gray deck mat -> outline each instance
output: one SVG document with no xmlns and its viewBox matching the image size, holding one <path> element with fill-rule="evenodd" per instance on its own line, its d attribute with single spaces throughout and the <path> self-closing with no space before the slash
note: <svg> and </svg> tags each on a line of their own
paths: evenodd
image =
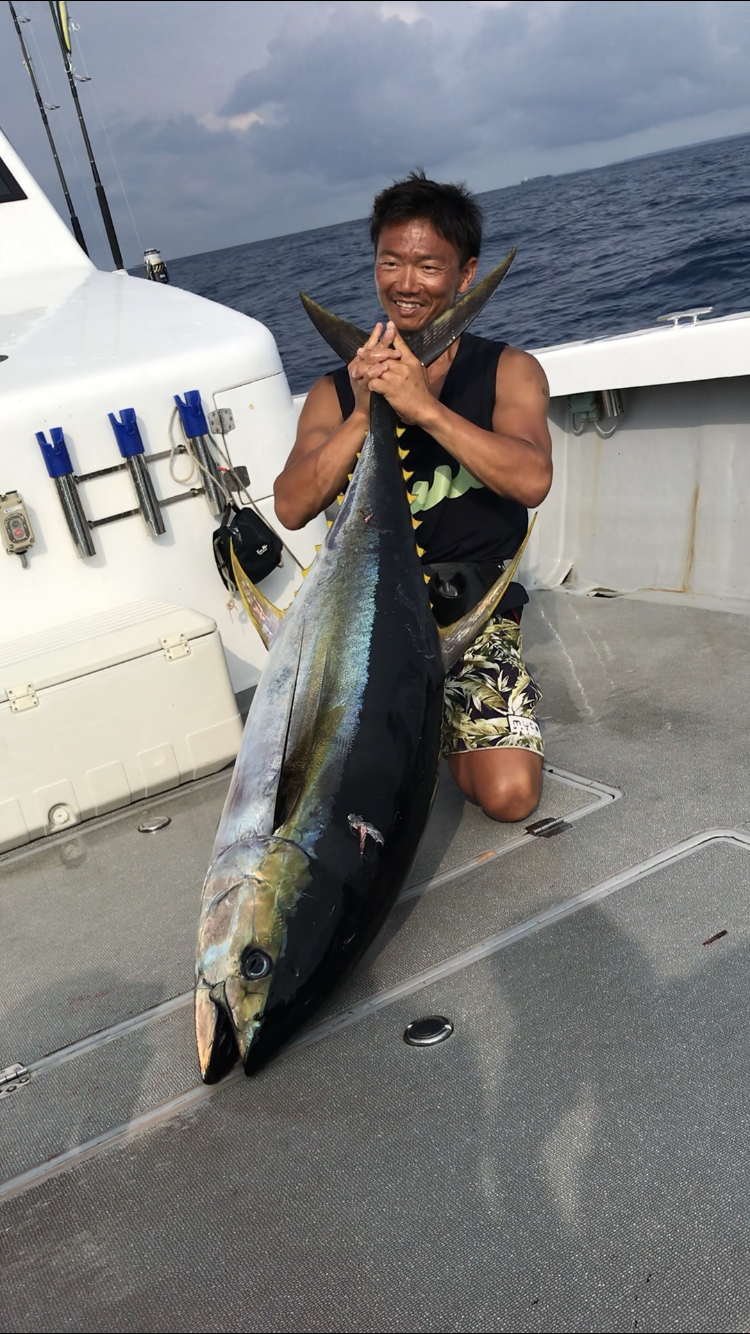
<svg viewBox="0 0 750 1334">
<path fill-rule="evenodd" d="M 63 1063 L 40 1069 L 30 1087 L 0 1104 L 0 1183 L 195 1086 L 199 1079 L 190 1003 L 161 1020 L 149 1022 L 101 1046 L 72 1056 Z M 397 906 L 377 941 L 350 979 L 334 993 L 314 1018 L 317 1023 L 484 939 L 488 933 L 504 929 L 560 900 L 554 874 L 543 874 L 545 841 L 530 840 L 514 854 L 539 859 L 540 873 L 528 880 L 514 872 L 509 855 L 427 892 L 418 899 Z M 20 1026 L 16 1016 L 55 1015 L 57 985 L 45 986 L 29 978 L 18 1007 L 5 1012 L 8 1033 Z M 471 837 L 456 840 L 461 858 L 475 854 L 476 849 L 518 839 L 518 828 L 499 830 L 471 808 Z M 85 969 L 75 978 L 80 994 L 122 997 L 123 987 L 102 970 Z M 556 812 L 590 799 L 581 789 L 550 781 L 555 794 L 549 798 Z M 433 817 L 442 822 L 451 808 L 460 815 L 463 804 L 451 784 L 446 784 L 448 791 Z M 476 828 L 481 820 L 485 839 L 477 842 Z M 146 845 L 149 857 L 158 845 L 153 838 Z M 134 1001 L 140 993 L 133 988 L 126 995 Z"/>
<path fill-rule="evenodd" d="M 229 1084 L 193 1114 L 65 1175 L 5 1206 L 2 1218 L 9 1245 L 3 1268 L 3 1329 L 306 1330 L 741 1330 L 750 1318 L 746 1215 L 750 1187 L 747 986 L 750 945 L 750 853 L 714 845 L 633 885 L 483 962 L 317 1045 L 292 1054 L 256 1079 Z M 416 1051 L 402 1044 L 402 1029 L 416 1013 L 446 1012 L 457 1026 L 454 1036 L 440 1048 Z M 729 933 L 709 947 L 701 943 L 721 929 Z"/>
<path fill-rule="evenodd" d="M 744 1329 L 750 1322 L 743 1222 L 748 1172 L 741 1013 L 745 940 L 741 911 L 750 863 L 745 852 L 720 846 L 708 849 L 432 988 L 283 1059 L 252 1084 L 240 1079 L 164 1126 L 0 1206 L 6 1249 L 0 1328 L 315 1329 Z M 539 595 L 524 621 L 527 659 L 544 687 L 542 720 L 552 762 L 623 788 L 625 796 L 554 840 L 535 843 L 409 904 L 362 976 L 372 991 L 445 951 L 597 883 L 703 827 L 749 827 L 747 674 L 750 622 L 744 617 L 636 602 L 588 600 L 561 594 Z M 50 1152 L 55 1105 L 71 1099 L 82 1137 L 184 1082 L 190 1054 L 189 1011 L 114 1043 L 104 1066 L 105 1049 L 50 1072 L 0 1105 L 0 1122 L 17 1142 L 25 1098 L 42 1099 L 27 1133 L 37 1149 Z M 454 1039 L 433 1052 L 411 1052 L 399 1040 L 408 1018 L 441 1007 L 458 1023 Z M 38 1026 L 57 1004 L 53 950 Z M 722 921 L 716 891 L 728 888 L 733 916 Z M 729 934 L 709 947 L 694 943 L 727 926 Z M 508 1042 L 508 998 L 517 1024 Z M 9 1059 L 25 1059 L 14 1042 Z"/>
<path fill-rule="evenodd" d="M 0 973 L 0 1068 L 15 1061 L 30 1061 L 179 994 L 192 986 L 199 897 L 229 779 L 228 773 L 109 819 L 83 826 L 75 835 L 40 843 L 0 861 L 0 935 L 4 965 Z M 445 773 L 410 884 L 520 836 L 525 826 L 498 826 L 465 800 Z M 567 814 L 589 803 L 590 794 L 548 778 L 537 817 Z M 169 814 L 172 824 L 156 834 L 137 833 L 145 811 Z"/>
</svg>

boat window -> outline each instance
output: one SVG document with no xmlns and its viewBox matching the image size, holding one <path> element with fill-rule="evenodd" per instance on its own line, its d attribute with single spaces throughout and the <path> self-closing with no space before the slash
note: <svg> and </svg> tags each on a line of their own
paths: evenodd
<svg viewBox="0 0 750 1334">
<path fill-rule="evenodd" d="M 22 200 L 26 199 L 27 197 L 2 159 L 0 157 L 0 204 L 6 202 Z"/>
</svg>

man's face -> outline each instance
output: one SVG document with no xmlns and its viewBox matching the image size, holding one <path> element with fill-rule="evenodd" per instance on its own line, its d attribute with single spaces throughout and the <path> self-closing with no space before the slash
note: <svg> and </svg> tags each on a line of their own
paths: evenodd
<svg viewBox="0 0 750 1334">
<path fill-rule="evenodd" d="M 378 297 L 387 316 L 401 333 L 408 333 L 423 327 L 454 304 L 458 296 L 468 289 L 476 271 L 477 259 L 472 258 L 462 265 L 456 248 L 435 231 L 430 223 L 422 219 L 415 219 L 384 228 L 379 238 L 375 263 L 375 274 Z"/>
</svg>

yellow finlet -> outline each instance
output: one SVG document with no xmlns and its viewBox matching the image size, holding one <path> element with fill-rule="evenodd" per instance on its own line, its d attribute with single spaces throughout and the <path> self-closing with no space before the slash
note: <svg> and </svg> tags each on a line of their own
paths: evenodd
<svg viewBox="0 0 750 1334">
<path fill-rule="evenodd" d="M 350 482 L 352 481 L 353 477 L 353 472 L 347 474 L 348 480 Z"/>
<path fill-rule="evenodd" d="M 313 567 L 309 566 L 301 568 L 301 574 L 302 578 L 306 578 L 309 574 L 310 570 Z"/>
<path fill-rule="evenodd" d="M 407 499 L 410 505 L 415 501 L 417 497 L 413 494 L 407 491 Z"/>
<path fill-rule="evenodd" d="M 404 460 L 408 455 L 410 451 L 408 450 L 403 450 L 398 446 L 398 453 L 401 460 Z"/>
<path fill-rule="evenodd" d="M 402 474 L 405 481 L 408 481 L 414 474 L 413 470 L 409 471 L 402 469 Z"/>
<path fill-rule="evenodd" d="M 416 551 L 419 557 L 423 557 L 425 553 L 425 549 L 420 547 L 417 543 L 416 547 Z"/>
<path fill-rule="evenodd" d="M 422 521 L 417 519 L 413 516 L 411 516 L 412 527 L 415 529 L 419 527 Z"/>
<path fill-rule="evenodd" d="M 404 434 L 406 427 L 402 426 L 396 426 L 395 431 L 396 429 L 396 435 L 400 438 Z"/>
<path fill-rule="evenodd" d="M 425 583 L 428 584 L 430 583 L 431 576 L 425 573 L 424 572 L 423 577 Z"/>
<path fill-rule="evenodd" d="M 343 504 L 344 498 L 345 498 L 344 493 L 339 493 L 336 498 L 337 502 L 339 505 Z"/>
<path fill-rule="evenodd" d="M 314 549 L 317 554 L 322 548 L 322 544 L 316 544 Z"/>
<path fill-rule="evenodd" d="M 329 529 L 333 526 L 333 520 L 327 518 L 326 522 Z"/>
</svg>

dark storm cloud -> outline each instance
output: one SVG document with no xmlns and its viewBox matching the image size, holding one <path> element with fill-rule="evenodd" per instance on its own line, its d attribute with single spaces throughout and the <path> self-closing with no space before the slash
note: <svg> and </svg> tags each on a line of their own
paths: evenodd
<svg viewBox="0 0 750 1334">
<path fill-rule="evenodd" d="M 269 44 L 266 64 L 241 78 L 219 114 L 229 118 L 254 111 L 262 119 L 248 128 L 257 160 L 274 173 L 296 168 L 316 169 L 324 179 L 340 180 L 398 171 L 417 160 L 440 161 L 489 143 L 496 133 L 498 149 L 512 144 L 551 148 L 618 137 L 671 120 L 750 102 L 750 7 L 742 3 L 610 3 L 516 3 L 503 7 L 442 6 L 453 11 L 451 32 L 435 13 L 436 6 L 423 6 L 424 18 L 409 24 L 394 16 L 384 20 L 376 5 L 340 6 L 313 38 L 301 38 L 291 25 Z"/>
<path fill-rule="evenodd" d="M 315 167 L 325 178 L 340 181 L 396 171 L 418 159 L 434 160 L 459 152 L 465 139 L 462 124 L 453 124 L 450 110 L 435 87 L 436 71 L 442 84 L 450 65 L 439 34 L 427 19 L 408 24 L 395 16 L 384 21 L 375 5 L 353 9 L 342 8 L 313 38 L 305 40 L 291 27 L 269 45 L 268 63 L 242 78 L 219 113 L 228 118 L 255 110 L 263 119 L 248 129 L 258 161 L 273 173 Z"/>
</svg>

